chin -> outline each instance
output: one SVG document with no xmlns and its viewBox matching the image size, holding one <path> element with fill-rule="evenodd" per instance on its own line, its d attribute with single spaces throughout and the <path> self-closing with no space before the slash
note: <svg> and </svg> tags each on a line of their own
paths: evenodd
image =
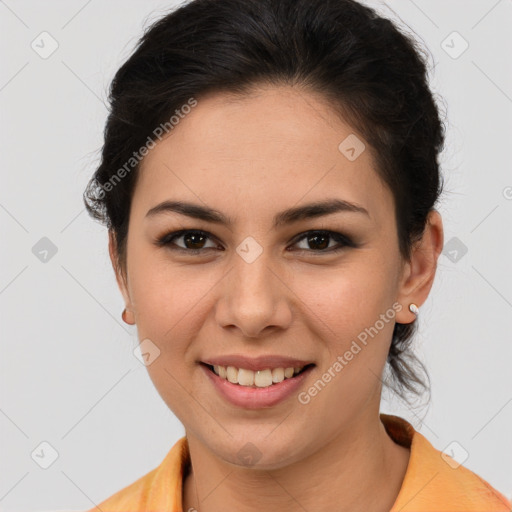
<svg viewBox="0 0 512 512">
<path fill-rule="evenodd" d="M 240 437 L 228 437 L 227 443 L 220 446 L 216 443 L 212 443 L 216 446 L 210 445 L 210 449 L 221 459 L 231 464 L 249 469 L 266 470 L 273 470 L 285 467 L 293 463 L 301 458 L 300 449 L 298 443 L 289 438 L 284 441 L 276 438 L 272 439 L 272 435 L 265 434 L 259 435 L 252 435 L 246 429 Z M 296 439 L 300 439 L 299 435 Z"/>
</svg>

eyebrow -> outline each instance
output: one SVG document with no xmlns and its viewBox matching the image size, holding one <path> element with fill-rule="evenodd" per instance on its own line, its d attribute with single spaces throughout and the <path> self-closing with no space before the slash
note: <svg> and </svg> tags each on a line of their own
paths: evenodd
<svg viewBox="0 0 512 512">
<path fill-rule="evenodd" d="M 302 220 L 319 217 L 340 212 L 347 212 L 360 213 L 370 217 L 368 211 L 362 206 L 340 199 L 331 199 L 307 204 L 303 206 L 295 207 L 280 212 L 274 216 L 273 222 L 273 226 L 277 227 L 284 224 L 290 224 Z M 168 200 L 158 204 L 147 212 L 146 218 L 165 213 L 176 213 L 193 218 L 216 224 L 221 224 L 230 226 L 234 222 L 228 217 L 214 209 L 195 204 L 179 201 L 170 201 Z"/>
</svg>

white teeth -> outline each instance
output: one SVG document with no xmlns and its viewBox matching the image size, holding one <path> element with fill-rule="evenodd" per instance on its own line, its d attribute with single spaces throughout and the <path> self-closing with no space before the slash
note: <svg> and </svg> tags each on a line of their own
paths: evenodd
<svg viewBox="0 0 512 512">
<path fill-rule="evenodd" d="M 272 385 L 273 380 L 272 379 L 272 373 L 270 369 L 266 369 L 264 370 L 256 371 L 255 374 L 254 380 L 254 384 L 258 387 L 267 387 L 271 385 Z"/>
<path fill-rule="evenodd" d="M 272 380 L 274 383 L 278 383 L 283 381 L 285 377 L 285 373 L 283 368 L 276 368 L 272 370 Z"/>
<path fill-rule="evenodd" d="M 228 366 L 226 370 L 227 370 L 227 380 L 233 384 L 237 384 L 238 382 L 238 369 L 232 366 Z"/>
<path fill-rule="evenodd" d="M 243 386 L 250 386 L 254 385 L 254 379 L 255 375 L 253 371 L 246 369 L 240 368 L 238 371 L 238 383 Z"/>
<path fill-rule="evenodd" d="M 279 383 L 288 378 L 290 378 L 299 373 L 304 367 L 294 367 L 282 368 L 266 369 L 255 371 L 248 369 L 238 368 L 231 366 L 226 367 L 219 365 L 214 365 L 213 370 L 219 377 L 226 379 L 231 383 L 249 387 L 255 386 L 260 387 L 268 387 L 276 383 Z"/>
</svg>

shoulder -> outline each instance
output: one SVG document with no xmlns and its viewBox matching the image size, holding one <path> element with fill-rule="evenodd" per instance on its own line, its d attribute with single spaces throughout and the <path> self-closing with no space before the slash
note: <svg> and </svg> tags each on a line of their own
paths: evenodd
<svg viewBox="0 0 512 512">
<path fill-rule="evenodd" d="M 410 459 L 400 492 L 391 512 L 497 512 L 512 512 L 512 503 L 507 498 L 477 474 L 456 462 L 453 458 L 437 449 L 422 435 L 403 419 L 393 416 L 381 417 L 391 437 L 395 434 L 402 445 L 410 444 Z M 393 425 L 388 429 L 386 423 Z M 401 431 L 401 437 L 396 432 Z"/>
<path fill-rule="evenodd" d="M 100 510 L 104 512 L 138 512 L 146 510 L 175 510 L 181 502 L 181 494 L 183 474 L 189 457 L 188 446 L 186 437 L 182 437 L 173 446 L 159 466 L 117 492 L 87 512 L 96 512 Z"/>
<path fill-rule="evenodd" d="M 461 465 L 448 455 L 438 450 L 421 434 L 415 433 L 415 443 L 418 456 L 404 480 L 404 494 L 403 498 L 408 504 L 403 511 L 412 510 L 435 510 L 441 512 L 511 512 L 512 505 L 507 498 L 478 475 Z"/>
<path fill-rule="evenodd" d="M 150 491 L 153 486 L 156 473 L 158 469 L 157 467 L 129 485 L 120 490 L 102 502 L 96 507 L 88 512 L 96 512 L 100 510 L 103 512 L 134 512 L 140 510 L 147 505 L 148 496 Z"/>
</svg>

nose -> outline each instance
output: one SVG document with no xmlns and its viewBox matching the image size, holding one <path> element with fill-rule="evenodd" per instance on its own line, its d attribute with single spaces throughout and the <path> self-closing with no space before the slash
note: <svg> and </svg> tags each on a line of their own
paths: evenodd
<svg viewBox="0 0 512 512">
<path fill-rule="evenodd" d="M 265 331 L 272 332 L 279 329 L 285 329 L 290 325 L 292 318 L 291 302 L 290 298 L 293 294 L 286 284 L 286 278 L 283 271 L 279 272 L 271 268 L 270 262 L 264 252 L 256 260 L 249 263 L 237 254 L 233 258 L 233 266 L 226 277 L 220 282 L 219 295 L 216 310 L 216 320 L 218 325 L 226 329 L 237 330 L 245 337 L 252 338 L 261 337 Z"/>
</svg>

